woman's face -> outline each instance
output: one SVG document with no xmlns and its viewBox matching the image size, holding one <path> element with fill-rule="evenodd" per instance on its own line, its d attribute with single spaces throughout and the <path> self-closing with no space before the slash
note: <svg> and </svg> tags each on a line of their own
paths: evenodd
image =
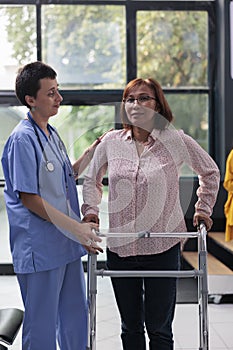
<svg viewBox="0 0 233 350">
<path fill-rule="evenodd" d="M 57 80 L 55 79 L 54 79 L 45 78 L 40 80 L 40 89 L 38 90 L 36 99 L 34 99 L 34 103 L 32 104 L 36 107 L 36 111 L 42 116 L 40 117 L 48 117 L 56 115 L 58 112 L 58 110 L 63 99 L 59 92 Z"/>
<path fill-rule="evenodd" d="M 129 91 L 129 95 L 125 99 L 124 104 L 125 102 L 125 109 L 127 116 L 129 120 L 133 126 L 137 126 L 146 130 L 150 131 L 153 129 L 154 123 L 155 113 L 156 107 L 156 103 L 153 91 L 149 87 L 145 85 L 139 85 L 141 86 L 136 86 Z"/>
</svg>

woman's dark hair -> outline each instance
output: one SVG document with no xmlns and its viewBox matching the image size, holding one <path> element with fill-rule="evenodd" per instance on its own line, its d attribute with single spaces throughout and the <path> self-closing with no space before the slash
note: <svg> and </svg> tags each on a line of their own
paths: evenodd
<svg viewBox="0 0 233 350">
<path fill-rule="evenodd" d="M 173 115 L 159 83 L 155 80 L 151 78 L 145 79 L 140 78 L 136 78 L 128 83 L 123 93 L 123 102 L 127 98 L 133 88 L 144 85 L 151 89 L 154 98 L 155 98 L 156 102 L 156 109 L 154 121 L 155 121 L 154 127 L 160 130 L 164 130 L 173 119 Z M 124 129 L 131 129 L 132 126 L 127 116 L 124 103 L 122 103 L 121 110 L 121 118 L 123 125 Z"/>
<path fill-rule="evenodd" d="M 15 87 L 16 96 L 21 103 L 29 108 L 30 107 L 25 100 L 25 96 L 28 95 L 36 98 L 38 90 L 40 89 L 40 79 L 48 78 L 51 79 L 55 79 L 57 75 L 53 68 L 39 61 L 37 61 L 28 64 L 21 68 L 19 70 L 16 78 Z"/>
</svg>

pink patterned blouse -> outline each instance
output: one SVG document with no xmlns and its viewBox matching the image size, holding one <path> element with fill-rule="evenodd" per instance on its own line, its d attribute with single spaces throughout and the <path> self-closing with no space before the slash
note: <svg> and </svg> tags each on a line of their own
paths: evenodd
<svg viewBox="0 0 233 350">
<path fill-rule="evenodd" d="M 85 178 L 83 188 L 83 200 L 82 211 L 83 215 L 94 214 L 98 215 L 102 194 L 102 178 L 108 170 L 109 188 L 108 208 L 109 212 L 109 231 L 117 233 L 154 232 L 158 233 L 171 232 L 187 232 L 183 211 L 181 207 L 179 193 L 179 177 L 181 168 L 186 164 L 199 176 L 199 186 L 197 192 L 198 199 L 195 205 L 195 212 L 210 217 L 215 203 L 219 186 L 219 171 L 214 161 L 202 147 L 193 139 L 181 130 L 177 131 L 172 126 L 163 131 L 154 129 L 151 133 L 140 157 L 138 155 L 136 145 L 131 130 L 116 130 L 107 134 L 96 150 L 88 172 Z M 121 256 L 156 254 L 167 250 L 183 239 L 177 238 L 163 238 L 159 237 L 149 238 L 137 238 L 128 236 L 125 237 L 108 238 L 108 246 L 110 250 Z M 191 197 L 192 187 L 187 195 Z"/>
</svg>

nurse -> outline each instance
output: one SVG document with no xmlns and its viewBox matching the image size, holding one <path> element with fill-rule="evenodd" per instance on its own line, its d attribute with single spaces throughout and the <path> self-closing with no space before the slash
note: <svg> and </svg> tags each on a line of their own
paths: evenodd
<svg viewBox="0 0 233 350">
<path fill-rule="evenodd" d="M 22 337 L 22 350 L 55 350 L 57 341 L 61 350 L 85 350 L 87 343 L 87 307 L 84 276 L 81 257 L 88 252 L 96 253 L 103 250 L 97 244 L 102 240 L 94 233 L 98 226 L 93 223 L 81 223 L 75 179 L 75 173 L 77 169 L 77 161 L 74 170 L 66 153 L 65 147 L 56 130 L 48 124 L 49 118 L 57 114 L 62 98 L 59 92 L 56 77 L 56 72 L 49 66 L 41 62 L 32 62 L 19 70 L 16 80 L 16 94 L 19 101 L 29 109 L 27 116 L 13 131 L 5 145 L 2 157 L 2 164 L 6 183 L 4 193 L 10 228 L 10 239 L 14 270 L 17 276 L 25 309 Z"/>
</svg>

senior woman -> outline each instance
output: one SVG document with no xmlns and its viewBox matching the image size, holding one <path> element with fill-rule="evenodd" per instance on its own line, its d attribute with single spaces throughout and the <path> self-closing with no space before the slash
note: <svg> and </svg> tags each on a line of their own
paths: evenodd
<svg viewBox="0 0 233 350">
<path fill-rule="evenodd" d="M 123 129 L 110 132 L 97 148 L 88 173 L 85 178 L 83 189 L 84 202 L 82 209 L 85 221 L 99 222 L 99 206 L 102 196 L 102 180 L 104 175 L 108 170 L 109 188 L 109 231 L 122 233 L 122 237 L 109 238 L 107 242 L 107 267 L 112 270 L 179 270 L 180 253 L 182 240 L 178 238 L 138 238 L 124 237 L 123 233 L 148 232 L 187 232 L 179 195 L 179 177 L 181 167 L 186 164 L 193 169 L 199 178 L 199 185 L 193 220 L 195 227 L 201 219 L 209 230 L 212 224 L 211 216 L 219 186 L 219 170 L 212 158 L 203 149 L 197 142 L 181 130 L 176 130 L 171 125 L 173 115 L 159 83 L 153 79 L 142 79 L 138 78 L 129 82 L 124 90 L 121 113 Z M 125 350 L 146 350 L 145 333 L 145 327 L 149 338 L 150 350 L 173 350 L 172 324 L 175 310 L 176 298 L 176 278 L 126 278 L 120 278 L 112 277 L 112 283 L 121 319 L 121 331 L 122 345 Z"/>
</svg>

